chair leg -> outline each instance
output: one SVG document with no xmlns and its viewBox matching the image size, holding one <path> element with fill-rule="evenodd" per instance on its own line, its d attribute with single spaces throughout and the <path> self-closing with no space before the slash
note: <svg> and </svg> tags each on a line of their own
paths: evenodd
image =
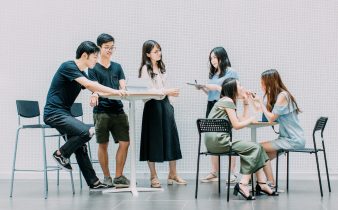
<svg viewBox="0 0 338 210">
<path fill-rule="evenodd" d="M 329 192 L 331 192 L 331 188 L 330 183 L 329 175 L 327 162 L 326 153 L 324 145 L 323 146 L 323 152 L 325 163 L 326 171 L 328 186 Z"/>
<path fill-rule="evenodd" d="M 75 190 L 73 176 L 72 171 L 70 171 L 70 176 L 71 180 L 72 190 L 73 194 L 75 194 Z"/>
<path fill-rule="evenodd" d="M 83 186 L 82 183 L 82 175 L 80 167 L 79 168 L 79 176 L 80 184 L 80 188 L 81 190 Z"/>
<path fill-rule="evenodd" d="M 218 156 L 218 189 L 219 195 L 220 197 L 221 189 L 221 167 L 220 160 L 220 156 Z"/>
<path fill-rule="evenodd" d="M 286 185 L 287 191 L 288 193 L 289 189 L 289 152 L 286 152 L 287 156 L 287 185 L 286 183 L 287 187 Z"/>
<path fill-rule="evenodd" d="M 251 176 L 251 183 L 252 191 L 252 195 L 256 194 L 253 192 L 255 192 L 254 185 L 254 177 L 252 173 Z"/>
<path fill-rule="evenodd" d="M 228 158 L 229 158 L 228 174 L 227 191 L 227 202 L 229 202 L 230 190 L 230 180 L 231 166 L 231 156 L 232 158 L 231 154 Z M 219 178 L 219 183 L 220 181 L 220 176 Z M 219 170 L 220 172 L 220 168 L 219 166 Z"/>
<path fill-rule="evenodd" d="M 43 147 L 43 164 L 44 174 L 44 178 L 45 194 L 45 199 L 47 199 L 48 193 L 48 182 L 47 171 L 47 167 L 46 150 L 45 133 L 45 129 L 42 129 L 42 139 L 43 143 L 42 141 Z"/>
<path fill-rule="evenodd" d="M 20 128 L 18 128 L 16 134 L 16 141 L 14 150 L 13 163 L 12 169 L 11 182 L 10 193 L 10 197 L 12 197 L 13 193 L 14 178 L 15 172 L 16 158 L 17 150 L 19 135 Z"/>
<path fill-rule="evenodd" d="M 57 186 L 59 186 L 59 180 L 60 170 L 57 170 Z M 61 138 L 59 135 L 58 140 L 58 149 L 59 149 L 61 145 L 60 142 L 60 138 Z"/>
<path fill-rule="evenodd" d="M 317 167 L 318 178 L 319 182 L 320 189 L 321 197 L 323 197 L 322 182 L 321 181 L 320 171 L 318 157 L 318 153 L 316 150 L 315 154 Z"/>
<path fill-rule="evenodd" d="M 90 142 L 90 141 L 88 143 L 87 142 L 88 146 L 89 157 L 92 163 L 92 160 L 93 162 L 91 149 Z"/>
<path fill-rule="evenodd" d="M 276 194 L 278 191 L 278 168 L 279 164 L 278 166 L 279 160 L 279 153 L 277 150 L 276 161 L 276 174 L 275 189 Z"/>
<path fill-rule="evenodd" d="M 197 167 L 196 178 L 195 193 L 195 199 L 197 199 L 198 189 L 199 174 L 199 169 L 200 159 L 200 155 L 198 152 Z"/>
</svg>

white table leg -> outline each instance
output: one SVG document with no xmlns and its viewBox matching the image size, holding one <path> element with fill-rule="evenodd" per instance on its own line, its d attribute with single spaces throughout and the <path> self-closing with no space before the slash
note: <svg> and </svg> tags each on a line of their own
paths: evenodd
<svg viewBox="0 0 338 210">
<path fill-rule="evenodd" d="M 251 127 L 251 141 L 256 143 L 257 141 L 257 131 L 256 127 Z"/>
<path fill-rule="evenodd" d="M 138 191 L 142 192 L 159 191 L 163 191 L 163 189 L 161 188 L 137 188 L 136 185 L 136 163 L 135 136 L 135 131 L 136 133 L 135 126 L 135 100 L 130 100 L 129 103 L 129 116 L 130 136 L 130 145 L 129 152 L 130 150 L 131 168 L 130 187 L 126 188 L 113 188 L 102 191 L 104 193 L 126 192 L 131 192 L 134 197 L 138 197 Z"/>
</svg>

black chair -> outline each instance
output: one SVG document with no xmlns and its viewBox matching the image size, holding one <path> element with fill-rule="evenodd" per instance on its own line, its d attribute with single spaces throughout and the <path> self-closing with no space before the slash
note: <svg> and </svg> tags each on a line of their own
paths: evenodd
<svg viewBox="0 0 338 210">
<path fill-rule="evenodd" d="M 227 202 L 229 202 L 230 182 L 230 172 L 231 160 L 231 156 L 238 156 L 238 154 L 233 151 L 232 150 L 231 144 L 232 140 L 232 127 L 229 121 L 228 121 L 224 119 L 198 119 L 197 122 L 197 126 L 199 134 L 198 152 L 197 165 L 196 182 L 195 195 L 195 199 L 197 199 L 198 189 L 199 175 L 200 155 L 209 155 L 218 156 L 219 158 L 219 168 L 218 175 L 219 179 L 218 186 L 218 191 L 220 195 L 221 189 L 220 185 L 221 179 L 221 175 L 220 171 L 221 171 L 220 157 L 223 156 L 228 156 L 229 158 L 228 174 L 227 191 Z M 229 152 L 219 153 L 205 152 L 201 152 L 201 141 L 202 133 L 206 133 L 209 132 L 218 132 L 225 133 L 225 132 L 230 134 L 230 148 Z M 252 181 L 252 192 L 254 192 L 254 186 Z"/>
<path fill-rule="evenodd" d="M 57 166 L 51 166 L 47 165 L 46 152 L 46 138 L 54 137 L 58 137 L 60 143 L 60 137 L 64 136 L 66 138 L 68 137 L 60 134 L 46 135 L 45 129 L 51 129 L 51 127 L 40 122 L 40 114 L 39 105 L 37 101 L 16 100 L 17 111 L 18 115 L 18 126 L 16 134 L 16 141 L 15 145 L 13 163 L 11 180 L 10 197 L 12 197 L 13 191 L 14 180 L 14 176 L 15 172 L 19 171 L 32 172 L 44 172 L 44 187 L 45 185 L 44 193 L 46 199 L 48 195 L 48 179 L 47 172 L 50 171 L 55 171 L 55 169 L 58 173 L 61 168 Z M 42 133 L 43 159 L 43 170 L 27 169 L 18 169 L 15 167 L 16 163 L 17 149 L 19 141 L 19 134 L 22 129 L 41 129 Z M 21 118 L 35 118 L 39 119 L 37 124 L 31 124 L 21 125 Z M 71 182 L 72 186 L 73 194 L 75 193 L 72 172 L 70 172 Z M 56 184 L 59 185 L 59 182 Z"/>
<path fill-rule="evenodd" d="M 326 153 L 324 141 L 323 134 L 328 118 L 326 117 L 320 117 L 316 122 L 315 126 L 313 130 L 313 142 L 314 146 L 313 148 L 295 149 L 289 150 L 285 150 L 285 149 L 277 151 L 276 166 L 276 192 L 278 189 L 278 155 L 281 153 L 286 153 L 287 161 L 287 180 L 286 184 L 287 192 L 289 191 L 289 166 L 290 158 L 289 153 L 293 152 L 302 153 L 315 154 L 317 169 L 319 183 L 321 196 L 323 197 L 322 183 L 321 179 L 319 163 L 318 158 L 318 152 L 323 152 L 324 159 L 325 163 L 328 186 L 329 192 L 331 192 L 331 189 L 329 175 L 327 163 Z M 316 132 L 320 130 L 322 143 L 322 148 L 317 148 L 316 139 Z"/>
<path fill-rule="evenodd" d="M 71 112 L 72 116 L 76 118 L 80 118 L 83 123 L 83 112 L 82 103 L 74 103 L 71 108 Z M 99 163 L 99 161 L 98 160 L 94 160 L 92 157 L 90 142 L 90 141 L 87 143 L 88 147 L 89 157 L 92 163 Z M 80 186 L 82 190 L 82 183 L 81 170 L 79 170 L 80 180 Z M 94 127 L 94 124 L 85 124 L 91 127 Z"/>
</svg>

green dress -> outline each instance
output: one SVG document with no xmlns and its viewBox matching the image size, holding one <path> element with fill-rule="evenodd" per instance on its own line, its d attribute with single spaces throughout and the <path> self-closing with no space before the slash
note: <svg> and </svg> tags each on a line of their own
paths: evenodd
<svg viewBox="0 0 338 210">
<path fill-rule="evenodd" d="M 248 141 L 232 140 L 232 150 L 239 154 L 241 163 L 240 168 L 240 174 L 250 174 L 254 173 L 263 167 L 264 167 L 266 161 L 270 160 L 269 159 L 266 153 L 260 144 L 254 142 Z M 221 153 L 229 151 L 230 147 L 230 133 L 217 133 L 206 133 L 204 139 L 206 147 L 209 152 L 217 153 Z M 224 119 L 229 120 L 229 119 L 226 113 L 225 108 L 236 109 L 236 105 L 232 102 L 227 101 L 224 99 L 220 99 L 214 106 L 211 111 L 208 117 L 210 119 Z"/>
</svg>

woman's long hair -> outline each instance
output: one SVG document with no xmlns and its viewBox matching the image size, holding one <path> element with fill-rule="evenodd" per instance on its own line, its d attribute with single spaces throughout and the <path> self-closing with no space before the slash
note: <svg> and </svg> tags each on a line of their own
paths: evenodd
<svg viewBox="0 0 338 210">
<path fill-rule="evenodd" d="M 294 97 L 288 90 L 282 81 L 280 76 L 277 70 L 273 69 L 272 69 L 264 71 L 261 75 L 261 79 L 265 88 L 265 93 L 264 97 L 268 98 L 267 99 L 267 109 L 271 112 L 277 100 L 278 95 L 283 91 L 287 92 L 288 95 L 291 101 L 296 107 L 296 109 L 297 113 L 301 112 L 296 101 Z M 290 102 L 289 105 L 291 104 Z"/>
<path fill-rule="evenodd" d="M 209 55 L 209 62 L 210 66 L 209 77 L 210 80 L 215 75 L 218 70 L 212 65 L 211 60 L 211 54 L 214 53 L 218 60 L 220 72 L 219 77 L 223 77 L 226 73 L 228 67 L 231 67 L 231 64 L 226 51 L 223 47 L 214 47 L 216 48 L 212 49 Z"/>
<path fill-rule="evenodd" d="M 146 40 L 148 41 L 144 42 L 142 49 L 142 59 L 141 64 L 139 70 L 139 79 L 142 75 L 142 68 L 145 64 L 146 65 L 148 73 L 152 79 L 153 79 L 156 74 L 153 72 L 153 68 L 152 63 L 149 57 L 147 56 L 155 46 L 160 50 L 161 50 L 161 48 L 159 44 L 156 41 L 152 40 Z M 165 65 L 163 62 L 161 57 L 161 60 L 157 61 L 157 64 L 160 71 L 163 75 L 166 71 L 165 69 Z"/>
<path fill-rule="evenodd" d="M 237 79 L 233 78 L 228 78 L 226 79 L 225 79 L 222 85 L 221 96 L 222 97 L 228 97 L 232 99 L 234 103 L 235 104 L 236 104 L 237 92 L 238 94 L 237 85 Z"/>
</svg>

